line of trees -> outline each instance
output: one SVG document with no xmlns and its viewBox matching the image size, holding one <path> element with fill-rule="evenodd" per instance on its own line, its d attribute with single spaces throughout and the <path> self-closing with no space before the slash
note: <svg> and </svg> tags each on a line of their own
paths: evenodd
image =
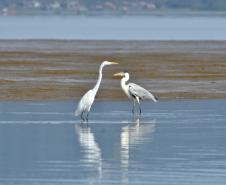
<svg viewBox="0 0 226 185">
<path fill-rule="evenodd" d="M 84 6 L 88 8 L 88 9 L 107 2 L 113 3 L 114 5 L 119 6 L 125 4 L 134 4 L 143 2 L 144 3 L 152 3 L 155 5 L 156 9 L 178 9 L 199 10 L 217 10 L 221 11 L 226 10 L 226 0 L 0 0 L 0 6 L 1 8 L 6 7 L 17 7 L 21 8 L 26 7 L 26 4 L 28 4 L 32 2 L 38 2 L 43 5 L 48 4 L 54 3 L 56 2 L 62 4 L 62 6 L 65 4 L 73 2 L 84 5 Z"/>
</svg>

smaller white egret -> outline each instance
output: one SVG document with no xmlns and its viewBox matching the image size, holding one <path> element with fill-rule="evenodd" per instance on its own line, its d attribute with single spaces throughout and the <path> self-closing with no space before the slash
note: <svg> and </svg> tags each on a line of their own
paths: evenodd
<svg viewBox="0 0 226 185">
<path fill-rule="evenodd" d="M 95 97 L 99 88 L 102 78 L 102 71 L 105 65 L 106 66 L 108 65 L 119 64 L 115 62 L 103 61 L 100 66 L 99 70 L 99 74 L 97 82 L 93 89 L 90 90 L 84 94 L 79 102 L 76 110 L 75 113 L 76 116 L 80 116 L 83 121 L 88 121 L 88 115 L 92 105 L 95 99 Z M 84 114 L 86 114 L 86 118 L 85 120 Z"/>
<path fill-rule="evenodd" d="M 126 83 L 129 79 L 129 73 L 127 72 L 120 72 L 113 75 L 115 76 L 119 76 L 124 77 L 121 80 L 121 87 L 124 92 L 128 97 L 129 99 L 133 99 L 133 106 L 132 113 L 134 114 L 135 107 L 135 103 L 137 102 L 139 107 L 140 115 L 141 113 L 140 100 L 148 100 L 150 99 L 154 101 L 155 102 L 157 102 L 157 98 L 152 94 L 148 91 L 142 87 L 136 84 L 132 83 L 130 83 L 126 84 Z"/>
</svg>

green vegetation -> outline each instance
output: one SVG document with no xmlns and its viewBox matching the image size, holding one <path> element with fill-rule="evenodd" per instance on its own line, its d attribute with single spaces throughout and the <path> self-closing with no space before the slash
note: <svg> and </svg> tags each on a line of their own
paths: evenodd
<svg viewBox="0 0 226 185">
<path fill-rule="evenodd" d="M 102 59 L 116 61 L 121 64 L 105 70 L 103 84 L 97 98 L 117 100 L 125 99 L 127 97 L 121 92 L 119 79 L 115 78 L 111 75 L 126 68 L 131 74 L 131 80 L 145 87 L 162 99 L 190 98 L 226 98 L 226 88 L 225 84 L 226 78 L 226 41 L 85 41 L 41 40 L 35 40 L 36 46 L 32 40 L 0 40 L 0 88 L 1 86 L 0 100 L 4 101 L 7 100 L 54 100 L 77 99 L 81 97 L 87 90 L 93 87 L 98 75 L 98 68 Z M 4 46 L 7 42 L 11 43 L 10 51 Z M 20 45 L 25 45 L 24 49 L 18 50 Z M 99 49 L 93 52 L 98 44 Z M 69 43 L 71 50 L 67 50 Z"/>
<path fill-rule="evenodd" d="M 156 3 L 156 6 L 160 8 L 164 7 L 172 9 L 182 9 L 199 10 L 226 10 L 226 1 L 224 0 L 155 0 L 152 2 Z"/>
</svg>

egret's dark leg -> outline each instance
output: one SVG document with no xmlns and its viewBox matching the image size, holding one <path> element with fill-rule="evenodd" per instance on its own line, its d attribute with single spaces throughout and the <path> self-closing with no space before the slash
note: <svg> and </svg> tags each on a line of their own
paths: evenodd
<svg viewBox="0 0 226 185">
<path fill-rule="evenodd" d="M 140 116 L 142 112 L 141 109 L 140 104 L 138 102 L 139 108 Z"/>
<path fill-rule="evenodd" d="M 137 103 L 138 101 L 139 110 L 140 116 L 142 112 L 141 113 L 140 101 L 139 97 L 136 97 Z"/>
<path fill-rule="evenodd" d="M 88 122 L 89 113 L 87 111 L 86 120 Z"/>
<path fill-rule="evenodd" d="M 132 112 L 134 115 L 135 105 L 135 100 L 133 100 L 133 105 Z"/>
<path fill-rule="evenodd" d="M 85 121 L 85 118 L 83 116 L 84 112 L 82 112 L 82 114 L 80 116 L 83 121 Z"/>
</svg>

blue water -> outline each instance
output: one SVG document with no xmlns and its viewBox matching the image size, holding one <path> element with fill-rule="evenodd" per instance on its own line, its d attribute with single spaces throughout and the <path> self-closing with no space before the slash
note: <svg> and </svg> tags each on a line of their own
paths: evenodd
<svg viewBox="0 0 226 185">
<path fill-rule="evenodd" d="M 151 184 L 156 185 L 171 184 L 180 185 L 195 184 L 204 185 L 208 184 L 221 185 L 226 184 L 226 100 L 204 100 L 200 101 L 161 101 L 157 103 L 146 103 L 142 104 L 143 113 L 142 117 L 132 117 L 130 110 L 132 105 L 128 102 L 110 102 L 106 101 L 96 102 L 90 115 L 90 123 L 82 125 L 79 119 L 73 116 L 73 112 L 77 104 L 72 102 L 0 102 L 0 184 L 9 185 L 21 185 L 40 184 L 44 185 L 69 184 L 138 184 Z"/>
<path fill-rule="evenodd" d="M 0 39 L 81 39 L 88 40 L 86 39 L 99 40 L 226 40 L 226 21 L 225 17 L 204 17 L 194 16 L 188 17 L 184 16 L 180 17 L 172 16 L 169 17 L 165 16 L 127 16 L 103 17 L 99 16 L 95 17 L 69 16 L 26 16 L 15 16 L 10 17 L 0 17 Z"/>
</svg>

